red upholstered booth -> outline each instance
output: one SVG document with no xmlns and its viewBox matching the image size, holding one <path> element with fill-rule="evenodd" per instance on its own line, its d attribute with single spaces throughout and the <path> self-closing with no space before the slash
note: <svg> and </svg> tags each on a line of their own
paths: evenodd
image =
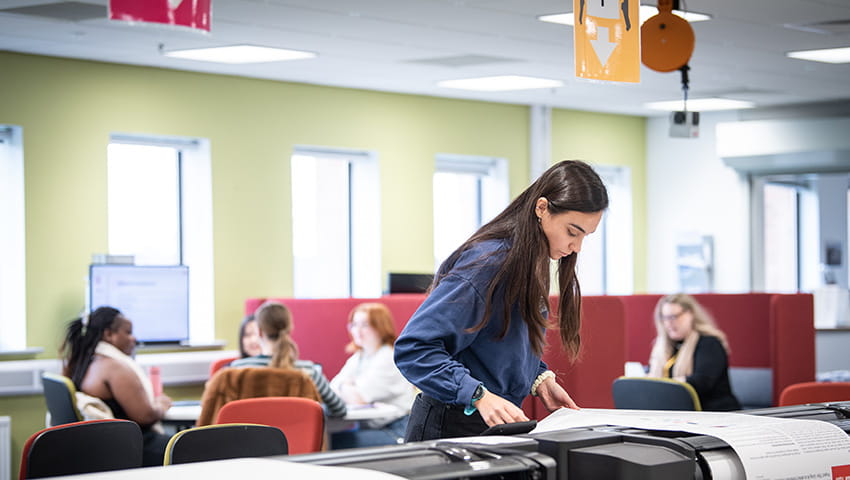
<svg viewBox="0 0 850 480">
<path fill-rule="evenodd" d="M 815 380 L 815 334 L 813 318 L 813 297 L 809 294 L 782 294 L 752 293 L 748 294 L 698 294 L 694 296 L 716 320 L 718 327 L 727 334 L 731 351 L 729 359 L 733 385 L 733 390 L 737 390 L 735 377 L 742 373 L 748 374 L 762 370 L 766 371 L 773 405 L 777 405 L 780 392 L 789 384 Z M 648 363 L 654 337 L 653 310 L 661 295 L 618 296 L 625 308 L 627 361 Z M 746 387 L 746 383 L 739 382 L 737 388 Z"/>
<path fill-rule="evenodd" d="M 279 298 L 252 298 L 245 300 L 245 315 L 252 313 L 266 300 L 279 301 L 288 307 L 292 314 L 294 326 L 292 337 L 299 347 L 299 357 L 321 364 L 327 378 L 331 379 L 339 372 L 349 355 L 344 350 L 350 339 L 346 325 L 350 311 L 359 304 L 369 302 L 380 302 L 387 306 L 393 316 L 396 332 L 400 333 L 406 323 L 425 298 L 425 294 L 395 294 L 373 299 L 355 298 L 313 299 Z"/>
<path fill-rule="evenodd" d="M 625 327 L 622 303 L 614 297 L 584 297 L 582 305 L 582 353 L 576 365 L 571 365 L 562 350 L 557 329 L 547 331 L 548 346 L 544 354 L 544 360 L 558 375 L 558 380 L 582 407 L 613 408 L 610 385 L 616 377 L 622 375 L 625 358 Z M 270 298 L 286 305 L 292 311 L 294 323 L 293 338 L 299 346 L 300 357 L 322 364 L 326 377 L 331 378 L 338 373 L 348 356 L 344 349 L 349 340 L 346 325 L 349 312 L 358 304 L 372 301 L 384 303 L 392 313 L 399 333 L 426 296 L 421 294 L 394 294 L 372 299 L 355 298 L 315 299 Z M 527 399 L 523 409 L 532 418 L 544 418 L 549 412 L 535 399 Z M 245 301 L 245 314 L 253 313 L 267 298 L 251 298 Z M 557 310 L 557 298 L 553 297 L 549 301 L 553 312 Z"/>
<path fill-rule="evenodd" d="M 547 347 L 542 359 L 556 375 L 558 381 L 580 407 L 593 408 L 614 408 L 611 387 L 613 381 L 624 373 L 626 344 L 624 311 L 622 302 L 617 297 L 597 296 L 587 296 L 582 298 L 581 352 L 575 363 L 571 363 L 562 347 L 558 329 L 547 329 Z M 529 397 L 524 404 L 524 409 L 531 418 L 542 419 L 550 413 L 538 399 Z M 550 312 L 557 312 L 557 297 L 550 297 Z"/>
</svg>

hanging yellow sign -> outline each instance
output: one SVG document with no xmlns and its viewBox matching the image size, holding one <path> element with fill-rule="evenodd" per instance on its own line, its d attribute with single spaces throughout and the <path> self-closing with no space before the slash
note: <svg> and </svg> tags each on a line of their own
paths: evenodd
<svg viewBox="0 0 850 480">
<path fill-rule="evenodd" d="M 639 7 L 639 0 L 574 0 L 574 33 L 576 76 L 583 78 L 636 83 L 640 81 L 640 27 L 638 15 Z"/>
</svg>

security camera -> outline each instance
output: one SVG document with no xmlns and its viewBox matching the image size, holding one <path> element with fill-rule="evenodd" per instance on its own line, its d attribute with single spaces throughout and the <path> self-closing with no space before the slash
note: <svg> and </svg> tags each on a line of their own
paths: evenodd
<svg viewBox="0 0 850 480">
<path fill-rule="evenodd" d="M 699 134 L 699 112 L 681 111 L 671 112 L 670 119 L 670 137 L 687 138 L 696 138 Z"/>
</svg>

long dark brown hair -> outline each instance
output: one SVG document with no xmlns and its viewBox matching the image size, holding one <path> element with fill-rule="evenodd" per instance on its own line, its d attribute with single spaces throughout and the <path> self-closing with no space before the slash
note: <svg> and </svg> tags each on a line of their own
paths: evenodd
<svg viewBox="0 0 850 480">
<path fill-rule="evenodd" d="M 480 330 L 488 324 L 496 289 L 503 289 L 504 317 L 499 340 L 506 335 L 509 327 L 511 306 L 518 304 L 520 314 L 527 326 L 530 342 L 535 353 L 541 356 L 545 343 L 543 329 L 548 325 L 541 309 L 541 302 L 548 306 L 549 278 L 549 252 L 548 241 L 538 222 L 535 210 L 537 200 L 542 197 L 548 198 L 548 211 L 553 215 L 571 211 L 593 213 L 605 210 L 608 206 L 607 190 L 601 179 L 588 164 L 577 160 L 566 160 L 553 165 L 523 192 L 502 212 L 476 232 L 443 262 L 430 288 L 432 291 L 450 271 L 464 252 L 480 242 L 497 239 L 509 240 L 510 244 L 500 268 L 490 282 L 485 299 L 486 307 L 482 319 L 471 331 Z M 579 283 L 575 275 L 577 256 L 575 252 L 558 260 L 559 307 L 558 312 L 558 324 L 563 347 L 572 358 L 576 358 L 580 349 L 580 315 L 581 297 Z"/>
<path fill-rule="evenodd" d="M 115 330 L 117 318 L 123 314 L 113 307 L 104 306 L 97 308 L 94 312 L 71 321 L 67 326 L 65 338 L 59 352 L 60 356 L 63 360 L 63 375 L 70 378 L 77 389 L 81 389 L 81 384 L 92 361 L 96 347 L 106 330 Z"/>
<path fill-rule="evenodd" d="M 250 357 L 244 346 L 243 339 L 245 337 L 246 333 L 247 326 L 251 323 L 256 321 L 254 314 L 250 314 L 244 317 L 240 325 L 238 339 L 239 337 L 239 349 L 241 358 L 245 358 Z"/>
</svg>

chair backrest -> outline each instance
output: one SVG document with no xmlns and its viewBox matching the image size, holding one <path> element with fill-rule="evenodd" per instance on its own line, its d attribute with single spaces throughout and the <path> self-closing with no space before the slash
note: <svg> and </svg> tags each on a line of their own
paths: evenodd
<svg viewBox="0 0 850 480">
<path fill-rule="evenodd" d="M 55 426 L 70 423 L 82 421 L 83 418 L 76 404 L 76 389 L 72 381 L 67 377 L 60 375 L 46 372 L 42 374 L 42 382 L 44 395 L 48 412 L 50 413 L 50 425 Z"/>
<path fill-rule="evenodd" d="M 841 401 L 850 401 L 850 382 L 802 382 L 787 386 L 780 394 L 779 402 L 779 406 L 797 405 L 811 403 L 821 403 Z"/>
<path fill-rule="evenodd" d="M 227 403 L 219 410 L 216 420 L 216 424 L 237 423 L 254 423 L 273 426 L 280 428 L 286 436 L 288 442 L 290 454 L 297 454 L 321 451 L 324 434 L 324 413 L 322 407 L 317 401 L 300 397 L 263 397 L 238 400 Z"/>
<path fill-rule="evenodd" d="M 219 371 L 209 380 L 205 386 L 201 401 L 201 412 L 197 421 L 197 426 L 209 425 L 214 423 L 219 409 L 225 404 L 232 401 L 247 398 L 278 396 L 289 396 L 309 398 L 318 401 L 322 401 L 317 389 L 309 375 L 302 370 L 290 368 L 252 367 L 243 368 L 225 368 Z"/>
<path fill-rule="evenodd" d="M 618 409 L 698 411 L 702 409 L 697 393 L 690 384 L 670 379 L 647 377 L 619 377 L 613 382 L 612 391 L 615 407 Z"/>
<path fill-rule="evenodd" d="M 227 357 L 218 359 L 214 361 L 210 364 L 209 375 L 210 378 L 217 372 L 224 367 L 229 364 L 234 360 L 239 359 L 238 355 L 233 357 Z"/>
<path fill-rule="evenodd" d="M 164 460 L 164 465 L 248 457 L 258 457 L 288 454 L 288 444 L 286 436 L 279 428 L 267 425 L 230 423 L 232 424 L 211 425 L 192 428 L 180 431 L 171 437 L 167 445 Z"/>
<path fill-rule="evenodd" d="M 39 431 L 30 436 L 22 450 L 19 479 L 27 479 L 134 468 L 142 466 L 143 439 L 140 427 L 134 422 L 128 420 L 107 419 L 84 421 L 49 427 Z"/>
</svg>

